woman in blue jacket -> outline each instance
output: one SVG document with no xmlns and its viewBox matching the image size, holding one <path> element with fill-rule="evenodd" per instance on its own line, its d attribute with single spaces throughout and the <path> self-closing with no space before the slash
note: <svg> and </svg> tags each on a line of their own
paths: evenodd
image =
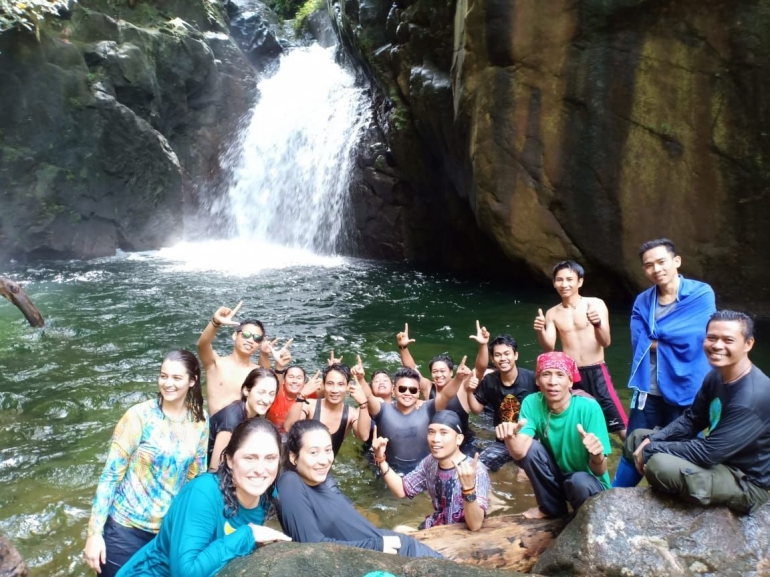
<svg viewBox="0 0 770 577">
<path fill-rule="evenodd" d="M 188 483 L 174 500 L 161 526 L 158 536 L 137 552 L 119 572 L 118 577 L 150 576 L 155 577 L 185 576 L 190 577 L 213 577 L 232 559 L 250 554 L 261 543 L 291 539 L 278 531 L 262 526 L 271 503 L 281 459 L 281 439 L 275 427 L 266 419 L 252 418 L 241 423 L 234 429 L 217 472 L 205 474 Z"/>
</svg>

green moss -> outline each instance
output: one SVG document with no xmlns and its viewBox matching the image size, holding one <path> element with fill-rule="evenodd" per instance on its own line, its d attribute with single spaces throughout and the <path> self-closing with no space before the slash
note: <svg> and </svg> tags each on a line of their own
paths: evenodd
<svg viewBox="0 0 770 577">
<path fill-rule="evenodd" d="M 326 5 L 326 0 L 306 0 L 297 13 L 293 26 L 296 32 L 301 32 L 305 25 L 308 17 L 314 13 L 325 9 Z"/>
</svg>

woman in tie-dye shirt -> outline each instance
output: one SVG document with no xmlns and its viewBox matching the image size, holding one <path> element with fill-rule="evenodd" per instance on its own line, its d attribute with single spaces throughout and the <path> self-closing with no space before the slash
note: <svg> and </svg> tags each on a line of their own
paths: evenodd
<svg viewBox="0 0 770 577">
<path fill-rule="evenodd" d="M 131 407 L 120 420 L 113 435 L 104 470 L 99 481 L 88 528 L 88 537 L 84 552 L 88 565 L 103 577 L 112 577 L 131 556 L 157 533 L 172 500 L 187 481 L 206 471 L 206 457 L 208 425 L 203 406 L 199 363 L 191 351 L 179 350 L 168 354 L 162 364 L 158 381 L 159 391 L 158 397 Z"/>
</svg>

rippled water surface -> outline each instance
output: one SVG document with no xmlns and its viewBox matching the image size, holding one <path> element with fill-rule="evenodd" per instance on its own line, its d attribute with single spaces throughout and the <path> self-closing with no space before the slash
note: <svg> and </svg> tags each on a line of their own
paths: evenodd
<svg viewBox="0 0 770 577">
<path fill-rule="evenodd" d="M 395 334 L 409 321 L 415 359 L 426 369 L 429 357 L 447 350 L 458 361 L 464 354 L 475 355 L 475 342 L 468 340 L 478 318 L 495 334 L 508 331 L 520 341 L 520 364 L 532 368 L 539 349 L 531 326 L 538 307 L 555 303 L 555 293 L 528 294 L 513 287 L 416 272 L 402 266 L 312 255 L 269 245 L 212 242 L 97 261 L 16 266 L 1 272 L 25 283 L 27 291 L 49 323 L 43 331 L 29 327 L 17 309 L 0 298 L 0 527 L 15 543 L 36 575 L 89 575 L 80 558 L 90 507 L 113 427 L 127 407 L 154 395 L 160 361 L 168 350 L 182 347 L 194 350 L 197 337 L 217 307 L 244 301 L 242 314 L 262 319 L 270 336 L 294 339 L 294 358 L 311 372 L 320 367 L 332 348 L 348 362 L 360 353 L 368 370 L 383 367 L 393 370 L 399 365 Z M 334 469 L 343 491 L 374 521 L 390 527 L 400 523 L 416 525 L 431 508 L 426 495 L 410 501 L 396 501 L 373 475 L 355 442 L 347 440 Z M 608 363 L 620 393 L 627 405 L 626 383 L 630 359 L 627 304 L 612 306 L 613 345 L 608 351 Z M 510 466 L 491 476 L 501 510 L 517 513 L 535 504 L 528 484 L 516 482 Z M 221 330 L 215 347 L 225 355 L 229 350 L 228 335 Z M 483 439 L 490 439 L 490 422 L 476 419 Z M 753 356 L 761 367 L 768 356 L 765 346 Z M 591 293 L 589 278 L 584 292 Z"/>
</svg>

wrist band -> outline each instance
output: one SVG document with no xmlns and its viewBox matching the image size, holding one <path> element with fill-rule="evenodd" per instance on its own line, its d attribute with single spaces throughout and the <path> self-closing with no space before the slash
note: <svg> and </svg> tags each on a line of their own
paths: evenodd
<svg viewBox="0 0 770 577">
<path fill-rule="evenodd" d="M 382 464 L 382 463 L 386 462 L 386 457 L 379 458 L 375 456 L 374 457 L 374 462 L 378 465 Z"/>
<path fill-rule="evenodd" d="M 222 325 L 222 323 L 221 323 L 214 318 L 213 316 L 210 322 L 216 329 L 220 328 Z"/>
<path fill-rule="evenodd" d="M 368 402 L 366 402 L 359 404 L 358 407 L 360 409 L 368 406 Z"/>
<path fill-rule="evenodd" d="M 408 345 L 403 345 L 405 346 L 399 345 L 399 349 L 402 350 L 404 350 L 408 348 Z"/>
<path fill-rule="evenodd" d="M 272 371 L 277 375 L 282 375 L 286 373 L 288 369 L 283 369 L 281 370 L 276 368 Z"/>
<path fill-rule="evenodd" d="M 383 472 L 381 470 L 381 474 L 383 478 L 384 478 L 391 469 L 390 468 L 388 464 L 388 468 Z"/>
<path fill-rule="evenodd" d="M 476 489 L 476 488 L 475 484 L 472 488 L 468 489 L 462 489 L 462 494 L 464 495 L 474 493 Z"/>
<path fill-rule="evenodd" d="M 594 328 L 600 328 L 602 325 L 601 319 L 598 323 L 590 323 L 592 324 Z"/>
</svg>

